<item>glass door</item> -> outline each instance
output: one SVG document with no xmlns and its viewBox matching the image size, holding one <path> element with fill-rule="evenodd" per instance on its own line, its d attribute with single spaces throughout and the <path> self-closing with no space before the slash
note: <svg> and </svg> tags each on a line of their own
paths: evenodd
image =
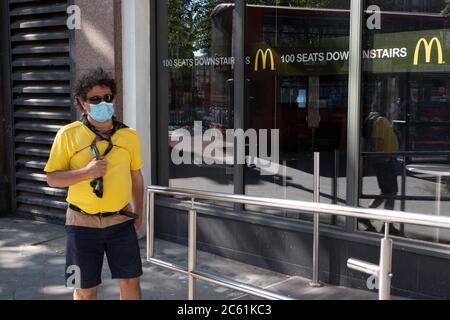
<svg viewBox="0 0 450 320">
<path fill-rule="evenodd" d="M 310 1 L 272 1 L 247 1 L 246 3 L 245 26 L 245 77 L 248 88 L 245 109 L 246 130 L 253 130 L 257 133 L 266 130 L 277 133 L 277 139 L 272 139 L 274 134 L 266 140 L 260 139 L 257 144 L 258 149 L 271 150 L 266 162 L 247 164 L 245 171 L 245 194 L 307 201 L 313 201 L 314 152 L 320 152 L 321 160 L 320 172 L 321 190 L 320 202 L 346 204 L 346 170 L 349 34 L 349 1 L 318 1 L 312 6 Z M 311 216 L 279 210 L 265 209 L 248 206 L 250 210 L 299 219 L 311 219 Z M 343 224 L 343 221 L 323 216 L 322 222 Z M 276 154 L 279 166 L 274 171 L 270 164 Z"/>
<path fill-rule="evenodd" d="M 446 0 L 426 1 L 365 1 L 365 6 L 374 5 L 378 7 L 380 24 L 374 29 L 364 28 L 363 37 L 364 48 L 363 55 L 363 83 L 361 114 L 361 164 L 362 168 L 360 204 L 366 207 L 441 215 L 447 215 L 450 209 L 449 177 L 450 165 L 450 113 L 448 108 L 450 101 L 450 39 L 448 10 L 449 6 Z M 398 225 L 393 226 L 391 234 L 408 238 L 432 241 L 443 243 L 450 243 L 450 233 L 444 230 Z M 360 221 L 359 229 L 377 232 L 382 231 L 382 226 L 378 222 Z"/>
</svg>

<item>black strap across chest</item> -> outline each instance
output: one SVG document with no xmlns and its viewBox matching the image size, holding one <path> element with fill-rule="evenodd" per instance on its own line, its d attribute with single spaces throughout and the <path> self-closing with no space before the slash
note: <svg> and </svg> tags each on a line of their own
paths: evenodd
<svg viewBox="0 0 450 320">
<path fill-rule="evenodd" d="M 96 129 L 88 120 L 87 116 L 85 114 L 80 121 L 96 135 L 96 136 L 91 145 L 91 149 L 94 157 L 98 160 L 100 160 L 104 157 L 110 153 L 113 148 L 112 137 L 116 132 L 122 129 L 129 128 L 125 124 L 113 118 L 113 128 L 106 132 L 101 132 Z M 101 141 L 108 141 L 108 146 L 105 151 L 101 156 L 96 143 Z"/>
<path fill-rule="evenodd" d="M 91 149 L 94 159 L 101 160 L 109 154 L 113 148 L 112 137 L 116 132 L 122 129 L 128 128 L 125 124 L 113 118 L 113 128 L 106 132 L 101 132 L 96 129 L 88 120 L 87 116 L 84 114 L 80 121 L 91 131 L 95 134 L 95 138 L 91 144 Z M 97 178 L 91 182 L 91 184 L 93 191 L 99 198 L 103 198 L 103 178 Z M 103 155 L 101 155 L 96 143 L 101 141 L 107 141 L 108 145 Z"/>
</svg>

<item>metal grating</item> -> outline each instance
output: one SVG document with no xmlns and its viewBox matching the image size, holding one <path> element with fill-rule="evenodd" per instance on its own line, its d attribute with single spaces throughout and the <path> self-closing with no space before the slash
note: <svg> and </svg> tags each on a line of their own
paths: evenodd
<svg viewBox="0 0 450 320">
<path fill-rule="evenodd" d="M 14 154 L 16 169 L 15 191 L 16 195 L 16 212 L 21 215 L 30 216 L 58 221 L 64 218 L 66 190 L 51 188 L 46 184 L 46 177 L 43 171 L 48 158 L 54 137 L 57 131 L 73 119 L 73 112 L 71 99 L 72 63 L 70 55 L 71 34 L 66 25 L 67 17 L 66 8 L 71 4 L 71 0 L 9 0 L 10 36 L 12 105 L 14 118 Z"/>
</svg>

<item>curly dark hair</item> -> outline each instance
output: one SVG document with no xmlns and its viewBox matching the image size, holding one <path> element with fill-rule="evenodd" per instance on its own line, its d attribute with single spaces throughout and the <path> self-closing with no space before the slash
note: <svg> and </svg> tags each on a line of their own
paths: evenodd
<svg viewBox="0 0 450 320">
<path fill-rule="evenodd" d="M 75 94 L 74 92 L 76 102 L 79 108 L 83 111 L 83 109 L 78 99 L 85 101 L 87 98 L 87 93 L 92 89 L 97 86 L 106 87 L 110 88 L 111 91 L 114 96 L 117 94 L 116 83 L 111 74 L 105 71 L 101 68 L 96 68 L 98 69 L 91 70 L 84 74 L 80 77 L 75 88 Z"/>
</svg>

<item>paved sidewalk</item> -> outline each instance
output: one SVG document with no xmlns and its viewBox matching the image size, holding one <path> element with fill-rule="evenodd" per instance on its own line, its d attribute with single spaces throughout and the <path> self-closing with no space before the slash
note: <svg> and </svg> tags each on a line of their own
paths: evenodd
<svg viewBox="0 0 450 320">
<path fill-rule="evenodd" d="M 72 299 L 72 290 L 64 287 L 65 251 L 65 234 L 64 227 L 35 221 L 7 218 L 0 219 L 0 300 L 65 300 Z M 308 287 L 308 280 L 298 277 L 292 277 L 241 263 L 203 252 L 198 252 L 199 269 L 203 271 L 224 276 L 253 285 L 266 288 L 299 299 L 377 299 L 377 293 L 347 288 L 328 286 L 318 289 Z M 144 299 L 157 300 L 186 300 L 187 288 L 187 278 L 180 274 L 167 270 L 144 261 L 144 275 L 141 283 Z M 198 282 L 198 299 L 209 300 L 252 299 L 251 297 L 229 289 L 210 285 L 203 282 Z M 164 241 L 156 241 L 155 245 L 157 256 L 174 263 L 187 266 L 187 248 L 179 245 Z M 111 280 L 106 260 L 104 261 L 103 284 L 99 287 L 98 298 L 105 300 L 114 300 L 119 298 L 119 291 L 115 280 Z M 145 257 L 145 240 L 140 240 L 142 257 Z"/>
</svg>

